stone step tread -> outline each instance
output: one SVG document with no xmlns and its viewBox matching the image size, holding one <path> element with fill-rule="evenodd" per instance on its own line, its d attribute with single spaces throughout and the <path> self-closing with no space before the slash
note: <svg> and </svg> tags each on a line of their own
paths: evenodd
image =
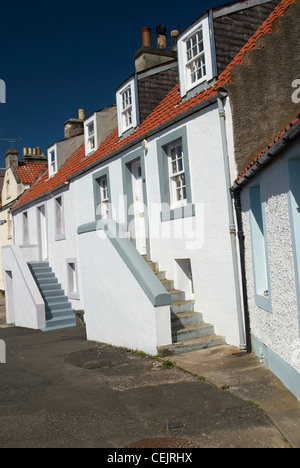
<svg viewBox="0 0 300 468">
<path fill-rule="evenodd" d="M 198 350 L 217 347 L 226 344 L 224 336 L 214 335 L 208 335 L 210 336 L 201 337 L 188 340 L 184 341 L 180 341 L 169 345 L 163 346 L 158 349 L 158 354 L 164 357 L 173 355 L 177 354 L 181 354 L 193 351 Z"/>
<path fill-rule="evenodd" d="M 195 316 L 195 317 L 202 316 L 202 314 L 194 311 L 183 311 L 185 312 L 180 312 L 176 313 L 172 312 L 171 315 L 171 319 L 175 321 L 176 320 L 183 318 L 185 318 Z"/>
<path fill-rule="evenodd" d="M 187 299 L 185 300 L 177 300 L 172 302 L 172 305 L 177 306 L 183 305 L 187 303 L 193 303 L 194 305 L 195 301 L 192 299 Z M 177 292 L 182 292 L 180 291 L 179 291 Z"/>
<path fill-rule="evenodd" d="M 172 332 L 180 333 L 184 333 L 188 331 L 192 331 L 193 330 L 202 328 L 213 327 L 213 325 L 208 323 L 202 322 L 194 324 L 193 324 L 182 326 L 182 325 L 173 329 L 172 328 Z"/>
</svg>

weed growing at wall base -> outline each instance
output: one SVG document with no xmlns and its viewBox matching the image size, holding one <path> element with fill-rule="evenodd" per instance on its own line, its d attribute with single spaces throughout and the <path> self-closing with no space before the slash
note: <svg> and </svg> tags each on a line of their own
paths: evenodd
<svg viewBox="0 0 300 468">
<path fill-rule="evenodd" d="M 0 364 L 6 364 L 6 345 L 4 341 L 2 340 L 0 340 Z"/>
</svg>

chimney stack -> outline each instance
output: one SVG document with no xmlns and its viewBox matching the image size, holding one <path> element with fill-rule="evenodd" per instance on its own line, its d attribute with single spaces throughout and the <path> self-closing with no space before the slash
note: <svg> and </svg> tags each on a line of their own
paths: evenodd
<svg viewBox="0 0 300 468">
<path fill-rule="evenodd" d="M 143 47 L 151 47 L 151 29 L 148 27 L 144 27 L 141 29 L 142 35 L 142 41 Z"/>
<path fill-rule="evenodd" d="M 134 57 L 135 63 L 135 69 L 136 73 L 144 71 L 165 63 L 167 62 L 176 60 L 177 56 L 176 37 L 170 39 L 175 39 L 175 46 L 173 46 L 171 51 L 167 47 L 167 33 L 165 25 L 160 25 L 156 27 L 157 37 L 157 46 L 152 47 L 151 42 L 151 30 L 149 27 L 145 27 L 141 28 L 142 36 L 142 46 L 136 53 Z"/>
<path fill-rule="evenodd" d="M 78 111 L 78 119 L 72 118 L 67 121 L 63 124 L 64 126 L 64 135 L 65 139 L 69 139 L 70 138 L 78 135 L 82 135 L 84 132 L 84 125 L 83 127 L 85 116 L 85 110 L 81 108 Z"/>
<path fill-rule="evenodd" d="M 12 168 L 10 169 L 16 169 L 18 166 L 18 150 L 14 148 L 10 148 L 12 149 L 7 150 L 5 155 L 6 169 Z"/>
<path fill-rule="evenodd" d="M 44 154 L 41 154 L 41 150 L 39 146 L 34 148 L 30 147 L 24 147 L 23 149 L 23 153 L 22 162 L 27 163 L 25 162 L 43 163 L 47 160 Z"/>
</svg>

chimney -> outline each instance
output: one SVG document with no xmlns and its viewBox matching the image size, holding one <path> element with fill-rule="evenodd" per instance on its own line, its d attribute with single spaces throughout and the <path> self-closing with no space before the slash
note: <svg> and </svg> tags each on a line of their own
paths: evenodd
<svg viewBox="0 0 300 468">
<path fill-rule="evenodd" d="M 143 47 L 151 47 L 151 29 L 148 27 L 144 27 L 141 29 L 142 35 L 142 41 Z"/>
<path fill-rule="evenodd" d="M 177 49 L 167 50 L 167 43 L 166 28 L 163 24 L 156 27 L 157 37 L 157 47 L 152 47 L 151 42 L 151 30 L 149 27 L 145 27 L 141 28 L 142 36 L 142 46 L 136 53 L 134 58 L 135 62 L 135 69 L 136 73 L 144 71 L 156 66 L 163 64 L 167 62 L 177 60 Z"/>
<path fill-rule="evenodd" d="M 22 162 L 27 163 L 25 162 L 30 162 L 43 163 L 47 160 L 44 154 L 41 154 L 41 150 L 40 147 L 33 148 L 31 147 L 24 147 L 23 149 L 23 153 Z"/>
<path fill-rule="evenodd" d="M 84 120 L 85 118 L 85 110 L 83 109 L 79 109 L 78 112 L 78 119 L 80 120 Z"/>
<path fill-rule="evenodd" d="M 16 169 L 18 166 L 18 150 L 14 148 L 10 148 L 12 149 L 7 150 L 5 155 L 6 169 L 12 168 L 10 169 Z"/>
<path fill-rule="evenodd" d="M 68 139 L 78 135 L 80 135 L 84 133 L 84 127 L 83 125 L 85 117 L 85 110 L 81 108 L 81 109 L 78 110 L 78 119 L 72 118 L 67 121 L 63 124 L 64 126 L 64 135 L 65 139 Z"/>
<path fill-rule="evenodd" d="M 179 33 L 179 31 L 177 30 L 172 30 L 171 33 L 171 50 L 173 51 L 177 51 L 177 40 Z"/>
<path fill-rule="evenodd" d="M 157 48 L 160 49 L 166 49 L 167 47 L 166 28 L 164 25 L 160 25 L 156 27 L 157 37 Z"/>
</svg>

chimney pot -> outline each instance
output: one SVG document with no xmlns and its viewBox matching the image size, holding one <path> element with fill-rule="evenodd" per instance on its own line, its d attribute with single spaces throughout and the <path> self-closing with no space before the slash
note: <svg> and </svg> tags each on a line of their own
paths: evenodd
<svg viewBox="0 0 300 468">
<path fill-rule="evenodd" d="M 33 148 L 32 151 L 32 153 L 35 157 L 36 153 L 36 148 Z"/>
<path fill-rule="evenodd" d="M 27 149 L 25 146 L 23 149 L 23 155 L 25 156 L 27 153 Z"/>
<path fill-rule="evenodd" d="M 78 110 L 78 119 L 80 120 L 84 120 L 85 118 L 85 109 L 82 109 L 82 108 Z"/>
<path fill-rule="evenodd" d="M 141 27 L 142 36 L 142 40 L 143 46 L 147 47 L 151 47 L 151 28 L 147 27 L 143 27 L 142 29 Z"/>
<path fill-rule="evenodd" d="M 179 31 L 177 30 L 172 30 L 171 33 L 171 50 L 176 51 L 177 49 L 177 37 L 178 39 Z"/>
<path fill-rule="evenodd" d="M 37 155 L 41 155 L 41 151 L 40 147 L 37 147 L 36 149 L 36 153 Z"/>
<path fill-rule="evenodd" d="M 157 47 L 162 49 L 166 49 L 167 47 L 166 31 L 166 27 L 164 25 L 160 25 L 156 27 L 157 37 L 158 35 L 157 42 Z"/>
<path fill-rule="evenodd" d="M 31 155 L 32 155 L 32 149 L 30 146 L 28 149 L 28 154 Z"/>
</svg>

